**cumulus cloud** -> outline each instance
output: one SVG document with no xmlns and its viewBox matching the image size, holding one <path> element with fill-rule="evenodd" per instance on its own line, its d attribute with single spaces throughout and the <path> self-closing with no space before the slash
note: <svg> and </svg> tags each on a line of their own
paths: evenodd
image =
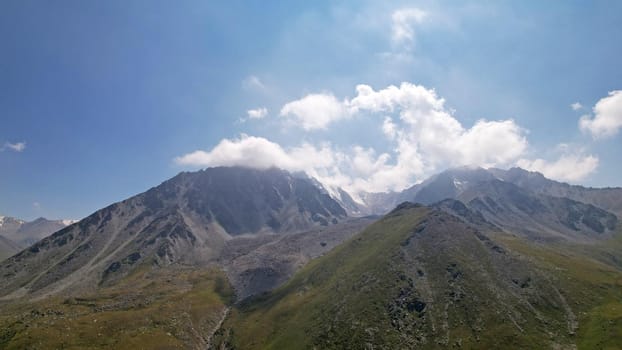
<svg viewBox="0 0 622 350">
<path fill-rule="evenodd" d="M 330 124 L 338 120 L 347 118 L 350 115 L 344 104 L 336 99 L 334 95 L 326 93 L 310 94 L 300 99 L 288 103 L 283 106 L 280 112 L 280 116 L 286 118 L 299 125 L 306 130 L 324 129 Z"/>
<path fill-rule="evenodd" d="M 220 166 L 246 166 L 261 169 L 276 167 L 291 171 L 308 171 L 315 168 L 327 168 L 335 164 L 337 155 L 327 144 L 319 148 L 306 143 L 286 150 L 280 145 L 265 138 L 243 134 L 238 138 L 221 140 L 211 151 L 198 150 L 176 158 L 176 164 L 207 167 Z"/>
<path fill-rule="evenodd" d="M 545 176 L 552 179 L 569 182 L 575 182 L 583 179 L 587 176 L 595 171 L 599 163 L 599 159 L 591 154 L 586 156 L 579 154 L 564 154 L 556 160 L 551 162 L 540 158 L 533 160 L 522 159 L 517 162 L 517 165 L 527 170 L 540 172 Z"/>
<path fill-rule="evenodd" d="M 414 42 L 415 36 L 415 31 L 414 26 L 422 22 L 427 16 L 426 12 L 417 8 L 404 8 L 394 11 L 392 14 L 392 35 L 391 39 L 394 44 L 403 44 L 410 45 Z"/>
<path fill-rule="evenodd" d="M 204 167 L 241 165 L 258 168 L 277 167 L 292 171 L 303 171 L 319 180 L 330 190 L 340 186 L 354 195 L 363 191 L 374 192 L 403 189 L 445 167 L 464 165 L 499 166 L 514 165 L 517 160 L 523 157 L 528 144 L 525 136 L 526 132 L 511 119 L 494 121 L 480 120 L 470 127 L 465 126 L 453 116 L 453 112 L 445 106 L 445 102 L 434 90 L 410 83 L 403 83 L 399 86 L 389 86 L 378 91 L 367 85 L 357 85 L 355 98 L 340 100 L 330 93 L 312 94 L 284 105 L 280 113 L 282 117 L 306 130 L 322 129 L 339 120 L 349 119 L 360 113 L 367 113 L 378 118 L 381 130 L 391 147 L 388 152 L 379 152 L 374 148 L 357 145 L 339 148 L 329 143 L 304 143 L 294 147 L 286 148 L 265 138 L 243 135 L 239 138 L 223 140 L 209 151 L 198 150 L 175 159 L 178 164 Z"/>
<path fill-rule="evenodd" d="M 263 119 L 268 113 L 268 112 L 267 108 L 263 107 L 259 108 L 253 109 L 251 109 L 247 111 L 248 118 L 251 119 Z"/>
<path fill-rule="evenodd" d="M 286 169 L 293 170 L 288 156 L 281 146 L 263 138 L 243 135 L 238 139 L 224 139 L 211 150 L 207 152 L 202 150 L 198 150 L 174 159 L 179 164 L 186 165 L 212 167 L 213 166 L 227 166 L 244 165 L 255 168 L 264 169 L 274 166 Z"/>
<path fill-rule="evenodd" d="M 581 103 L 577 102 L 573 103 L 570 106 L 572 110 L 577 111 L 581 109 L 583 107 Z"/>
<path fill-rule="evenodd" d="M 593 115 L 585 115 L 580 118 L 579 123 L 579 127 L 583 132 L 590 133 L 594 139 L 598 139 L 611 137 L 618 133 L 619 129 L 622 128 L 622 90 L 618 90 L 609 92 L 608 96 L 601 99 L 597 102 L 593 109 Z"/>
<path fill-rule="evenodd" d="M 329 188 L 336 188 L 348 183 L 350 179 L 344 175 L 341 169 L 347 166 L 343 164 L 347 160 L 346 156 L 333 148 L 328 142 L 317 146 L 305 143 L 296 147 L 286 148 L 265 138 L 242 134 L 239 138 L 231 139 L 224 139 L 209 151 L 198 150 L 174 159 L 177 164 L 196 167 L 241 166 L 263 169 L 276 167 L 290 171 L 302 171 L 317 179 Z"/>
<path fill-rule="evenodd" d="M 523 130 L 512 120 L 492 121 L 480 120 L 470 128 L 464 127 L 445 106 L 445 100 L 439 97 L 434 90 L 418 85 L 404 82 L 398 87 L 393 85 L 377 91 L 366 85 L 357 86 L 357 96 L 346 103 L 351 112 L 366 111 L 372 112 L 395 113 L 399 114 L 400 126 L 396 125 L 391 118 L 383 120 L 383 132 L 392 139 L 397 139 L 399 154 L 417 154 L 424 159 L 424 167 L 435 168 L 441 164 L 458 165 L 476 164 L 484 166 L 503 165 L 517 159 L 526 150 L 527 142 Z"/>
<path fill-rule="evenodd" d="M 16 152 L 20 152 L 24 151 L 26 147 L 26 143 L 24 142 L 20 142 L 14 143 L 6 142 L 0 149 L 0 151 L 9 150 L 15 151 Z"/>
</svg>

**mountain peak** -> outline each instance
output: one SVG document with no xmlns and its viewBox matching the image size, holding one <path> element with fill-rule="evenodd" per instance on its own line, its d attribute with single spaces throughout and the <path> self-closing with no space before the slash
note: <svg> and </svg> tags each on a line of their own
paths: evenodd
<svg viewBox="0 0 622 350">
<path fill-rule="evenodd" d="M 184 172 L 143 193 L 109 206 L 35 244 L 25 251 L 11 258 L 13 266 L 20 266 L 20 272 L 9 272 L 16 276 L 0 287 L 4 292 L 11 291 L 20 286 L 22 276 L 33 274 L 40 276 L 29 281 L 27 288 L 34 292 L 46 289 L 53 294 L 77 285 L 88 289 L 88 283 L 112 283 L 126 275 L 142 264 L 165 266 L 178 263 L 200 266 L 213 262 L 223 250 L 226 242 L 233 239 L 296 233 L 313 229 L 326 229 L 345 220 L 347 215 L 344 209 L 327 194 L 319 189 L 310 179 L 292 175 L 288 172 L 277 168 L 259 169 L 240 167 L 216 167 L 193 172 Z M 33 272 L 43 268 L 49 272 L 40 275 Z"/>
</svg>

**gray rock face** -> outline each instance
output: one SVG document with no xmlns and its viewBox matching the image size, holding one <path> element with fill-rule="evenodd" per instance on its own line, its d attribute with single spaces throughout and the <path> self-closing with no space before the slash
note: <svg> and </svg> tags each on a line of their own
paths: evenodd
<svg viewBox="0 0 622 350">
<path fill-rule="evenodd" d="M 167 193 L 172 199 L 174 193 L 181 194 L 177 198 L 191 210 L 199 215 L 217 221 L 231 236 L 246 233 L 256 233 L 263 230 L 275 232 L 288 232 L 306 229 L 317 224 L 324 226 L 335 223 L 347 215 L 345 210 L 327 194 L 323 192 L 308 179 L 293 176 L 286 172 L 275 168 L 263 171 L 240 168 L 213 168 L 196 173 L 183 173 L 162 185 L 164 191 L 146 192 L 156 205 L 165 202 Z"/>
<path fill-rule="evenodd" d="M 353 218 L 335 225 L 314 228 L 310 230 L 286 235 L 268 235 L 248 237 L 249 236 L 236 237 L 226 242 L 219 261 L 224 268 L 235 290 L 238 300 L 242 300 L 248 297 L 270 291 L 285 282 L 301 267 L 313 259 L 322 255 L 361 231 L 367 226 L 375 221 L 377 217 L 367 217 L 363 218 Z"/>
<path fill-rule="evenodd" d="M 552 239 L 577 240 L 596 239 L 606 237 L 615 230 L 618 219 L 614 214 L 592 205 L 565 198 L 555 197 L 528 191 L 511 183 L 499 180 L 493 180 L 474 186 L 457 197 L 470 209 L 498 227 L 536 239 Z"/>
<path fill-rule="evenodd" d="M 417 184 L 400 192 L 376 193 L 364 193 L 362 197 L 364 203 L 361 207 L 360 211 L 369 214 L 382 215 L 387 213 L 401 203 L 407 201 L 429 205 L 450 198 L 455 199 L 466 190 L 481 183 L 495 179 L 494 175 L 483 168 L 467 167 L 461 167 L 447 170 L 431 177 L 419 184 Z"/>
<path fill-rule="evenodd" d="M 461 201 L 470 216 L 467 220 L 483 220 L 498 227 L 521 233 L 536 239 L 568 239 L 573 240 L 596 239 L 608 236 L 614 230 L 618 220 L 617 216 L 622 215 L 622 188 L 608 188 L 596 189 L 570 185 L 545 178 L 542 174 L 517 168 L 507 170 L 470 167 L 463 167 L 445 171 L 399 193 L 380 193 L 366 194 L 362 197 L 366 204 L 360 211 L 365 212 L 383 213 L 405 200 L 428 205 L 438 203 L 438 206 L 451 213 L 460 216 L 456 209 L 468 214 L 453 202 L 443 202 L 448 199 Z"/>
<path fill-rule="evenodd" d="M 197 172 L 181 174 L 143 193 L 100 210 L 77 223 L 65 228 L 38 242 L 0 265 L 0 294 L 10 298 L 30 293 L 41 295 L 54 294 L 69 288 L 94 288 L 102 284 L 112 283 L 140 266 L 163 266 L 177 263 L 203 266 L 212 263 L 219 257 L 226 242 L 234 237 L 248 235 L 285 234 L 334 225 L 346 220 L 346 212 L 341 206 L 307 179 L 296 177 L 279 169 L 257 170 L 236 167 L 232 168 L 212 168 Z"/>
<path fill-rule="evenodd" d="M 622 188 L 592 188 L 568 184 L 555 181 L 545 178 L 542 174 L 535 172 L 530 172 L 520 168 L 513 168 L 506 171 L 498 169 L 489 169 L 489 171 L 502 180 L 509 182 L 532 192 L 543 194 L 555 197 L 568 198 L 580 202 L 587 203 L 614 213 L 618 216 L 622 216 Z"/>
</svg>

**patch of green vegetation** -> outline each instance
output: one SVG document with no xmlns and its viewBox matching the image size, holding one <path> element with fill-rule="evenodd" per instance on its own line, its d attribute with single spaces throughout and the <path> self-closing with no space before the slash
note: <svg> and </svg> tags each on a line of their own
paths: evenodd
<svg viewBox="0 0 622 350">
<path fill-rule="evenodd" d="M 233 293 L 224 274 L 218 269 L 196 269 L 176 268 L 154 269 L 143 267 L 113 286 L 102 289 L 96 294 L 70 298 L 49 298 L 36 303 L 26 302 L 1 305 L 0 313 L 0 348 L 5 349 L 182 349 L 195 347 L 205 342 L 205 338 L 217 324 L 225 307 L 233 301 Z"/>
<path fill-rule="evenodd" d="M 416 247 L 407 244 L 419 226 L 424 224 L 431 213 L 427 208 L 410 208 L 390 215 L 370 226 L 366 230 L 305 267 L 283 286 L 270 293 L 251 299 L 234 309 L 217 335 L 217 343 L 236 349 L 273 349 L 452 348 L 510 348 L 515 349 L 566 348 L 575 343 L 582 349 L 614 349 L 619 347 L 621 327 L 622 274 L 620 270 L 580 251 L 538 244 L 505 234 L 492 235 L 493 242 L 449 231 L 444 237 L 417 238 Z M 441 217 L 435 224 L 446 225 L 449 230 L 465 226 L 453 226 Z M 426 278 L 416 279 L 418 266 L 425 266 Z M 509 286 L 503 272 L 517 276 Z M 430 290 L 426 298 L 420 290 Z"/>
<path fill-rule="evenodd" d="M 552 277 L 555 284 L 559 286 L 560 290 L 577 316 L 578 326 L 576 337 L 576 342 L 579 349 L 622 349 L 622 271 L 615 263 L 615 257 L 622 255 L 622 241 L 618 233 L 613 238 L 601 243 L 582 245 L 568 243 L 551 246 L 534 244 L 512 237 L 498 237 L 508 246 L 535 261 L 536 265 L 547 271 Z"/>
<path fill-rule="evenodd" d="M 437 343 L 438 339 L 424 340 L 428 336 L 436 331 L 441 334 L 442 323 L 424 322 L 426 306 L 413 287 L 412 277 L 405 273 L 407 263 L 402 247 L 406 245 L 416 228 L 430 212 L 428 208 L 405 209 L 386 217 L 324 256 L 313 261 L 299 272 L 287 283 L 273 292 L 249 301 L 233 312 L 221 330 L 218 341 L 236 349 L 303 349 L 310 348 L 333 349 L 359 349 L 371 347 L 390 348 L 411 348 L 426 342 L 426 348 L 438 348 L 453 344 Z M 476 318 L 475 311 L 464 307 L 461 315 L 456 317 L 451 330 L 455 338 L 474 343 L 478 342 L 466 320 Z M 434 267 L 434 273 L 443 276 L 454 273 L 458 279 L 461 271 L 446 271 L 445 263 Z"/>
<path fill-rule="evenodd" d="M 222 342 L 230 342 L 230 346 L 240 349 L 262 348 L 267 349 L 325 348 L 363 348 L 369 337 L 376 338 L 387 344 L 395 343 L 397 334 L 378 332 L 374 323 L 386 323 L 385 305 L 376 302 L 393 287 L 392 274 L 388 274 L 391 257 L 384 256 L 393 253 L 391 247 L 398 246 L 407 236 L 409 230 L 417 224 L 428 210 L 422 208 L 416 215 L 398 216 L 384 220 L 382 225 L 374 224 L 362 234 L 337 247 L 325 256 L 313 261 L 285 285 L 274 292 L 257 298 L 242 306 L 241 310 L 234 310 L 219 335 Z M 351 319 L 351 315 L 358 315 L 361 323 L 359 328 L 350 326 L 358 320 Z M 322 339 L 330 339 L 330 343 L 322 343 Z M 389 232 L 401 233 L 388 236 Z"/>
<path fill-rule="evenodd" d="M 612 302 L 596 307 L 589 311 L 584 319 L 584 323 L 581 328 L 580 336 L 578 345 L 580 349 L 618 349 L 622 348 L 622 303 L 619 299 L 617 302 Z"/>
</svg>

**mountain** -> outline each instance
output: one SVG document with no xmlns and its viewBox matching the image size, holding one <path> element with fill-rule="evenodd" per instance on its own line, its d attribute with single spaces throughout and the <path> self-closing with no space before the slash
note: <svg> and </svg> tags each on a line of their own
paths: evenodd
<svg viewBox="0 0 622 350">
<path fill-rule="evenodd" d="M 369 214 L 381 215 L 385 214 L 394 208 L 400 203 L 408 201 L 425 204 L 432 204 L 448 198 L 456 198 L 465 190 L 476 184 L 497 178 L 492 173 L 482 168 L 476 167 L 461 167 L 447 170 L 441 173 L 434 175 L 420 183 L 412 186 L 400 192 L 393 192 L 375 193 L 363 192 L 360 196 L 362 203 L 358 203 L 358 212 Z"/>
<path fill-rule="evenodd" d="M 396 198 L 430 205 L 448 199 L 454 199 L 460 201 L 471 211 L 489 223 L 516 234 L 520 234 L 531 239 L 544 240 L 590 240 L 610 237 L 615 231 L 618 219 L 614 212 L 607 211 L 618 202 L 611 200 L 620 189 L 589 189 L 578 186 L 572 186 L 544 178 L 541 174 L 530 172 L 517 168 L 513 168 L 507 171 L 498 169 L 485 169 L 477 167 L 462 167 L 444 171 L 400 193 Z M 589 193 L 585 196 L 569 195 L 573 193 Z M 605 203 L 613 205 L 601 205 Z"/>
<path fill-rule="evenodd" d="M 38 242 L 0 265 L 0 274 L 5 277 L 0 282 L 0 295 L 10 298 L 33 293 L 54 295 L 71 287 L 73 291 L 92 290 L 99 285 L 109 285 L 129 274 L 140 266 L 165 266 L 177 263 L 193 266 L 205 266 L 219 258 L 228 240 L 249 235 L 285 234 L 338 224 L 347 218 L 345 210 L 327 194 L 323 192 L 307 178 L 297 177 L 279 169 L 257 170 L 239 167 L 229 168 L 221 167 L 190 173 L 183 173 L 143 193 L 100 210 L 77 223 L 69 226 Z"/>
<path fill-rule="evenodd" d="M 7 238 L 8 238 L 22 246 L 29 246 L 59 230 L 75 222 L 74 220 L 50 220 L 43 218 L 38 218 L 30 222 L 10 217 L 0 216 L 0 234 Z"/>
<path fill-rule="evenodd" d="M 607 348 L 622 343 L 622 227 L 616 215 L 602 206 L 616 201 L 587 202 L 543 191 L 490 169 L 472 168 L 451 169 L 399 193 L 364 194 L 356 200 L 343 190 L 335 199 L 319 183 L 303 174 L 293 174 L 277 169 L 258 170 L 239 167 L 219 167 L 196 172 L 184 172 L 143 193 L 108 206 L 38 242 L 0 263 L 0 348 L 220 348 L 502 348 Z M 403 198 L 414 198 L 429 205 L 406 203 L 398 204 L 383 217 L 369 216 L 370 206 L 357 207 L 359 198 L 381 209 Z"/>
<path fill-rule="evenodd" d="M 213 168 L 191 173 L 183 173 L 141 194 L 106 207 L 42 240 L 0 264 L 0 348 L 39 348 L 90 347 L 114 349 L 153 348 L 209 348 L 213 335 L 227 315 L 234 301 L 274 289 L 309 261 L 324 254 L 368 225 L 376 218 L 348 218 L 344 209 L 309 178 L 276 169 L 258 170 L 237 168 Z"/>
<path fill-rule="evenodd" d="M 545 178 L 542 174 L 535 172 L 530 172 L 520 168 L 513 168 L 506 170 L 493 168 L 485 169 L 478 167 L 460 167 L 446 170 L 400 192 L 374 193 L 364 193 L 360 196 L 363 202 L 359 204 L 358 211 L 362 213 L 381 215 L 386 213 L 404 200 L 429 205 L 449 198 L 458 199 L 466 191 L 475 187 L 484 188 L 492 181 L 501 181 L 511 184 L 531 194 L 562 198 L 567 198 L 574 201 L 592 205 L 610 212 L 618 216 L 622 216 L 622 188 L 588 188 L 576 185 L 570 185 Z"/>
<path fill-rule="evenodd" d="M 335 348 L 525 348 L 588 348 L 613 346 L 622 340 L 622 314 L 604 310 L 620 310 L 622 266 L 622 231 L 616 213 L 616 189 L 588 189 L 544 179 L 549 187 L 537 186 L 534 181 L 523 181 L 516 173 L 535 175 L 520 169 L 503 170 L 466 167 L 444 171 L 400 193 L 363 194 L 361 212 L 383 209 L 403 198 L 430 205 L 402 204 L 358 235 L 302 268 L 285 284 L 269 293 L 245 299 L 217 333 L 217 345 L 223 348 Z"/>
<path fill-rule="evenodd" d="M 486 220 L 512 232 L 522 234 L 534 239 L 566 239 L 579 240 L 608 237 L 615 231 L 618 221 L 617 216 L 603 209 L 564 197 L 555 197 L 532 192 L 508 182 L 495 179 L 489 181 L 477 183 L 456 197 L 471 209 L 483 215 Z"/>
<path fill-rule="evenodd" d="M 21 226 L 25 223 L 25 221 L 11 217 L 4 216 L 0 216 L 0 234 L 6 236 L 9 234 L 12 234 L 18 231 Z"/>
<path fill-rule="evenodd" d="M 489 227 L 472 225 L 442 210 L 404 203 L 356 236 L 303 268 L 284 285 L 270 293 L 246 301 L 228 318 L 218 333 L 218 345 L 225 348 L 256 349 L 300 349 L 423 348 L 427 349 L 456 348 L 543 348 L 557 349 L 596 344 L 603 348 L 616 344 L 622 334 L 617 327 L 622 325 L 619 302 L 622 271 L 580 255 L 571 249 L 560 251 L 530 243 Z M 615 311 L 605 315 L 603 307 Z"/>
<path fill-rule="evenodd" d="M 22 248 L 21 246 L 9 239 L 3 236 L 0 236 L 0 261 L 1 261 L 13 255 L 21 250 Z"/>
<path fill-rule="evenodd" d="M 520 168 L 512 168 L 507 170 L 492 169 L 487 170 L 504 181 L 509 182 L 533 192 L 544 194 L 556 197 L 563 197 L 593 205 L 611 212 L 619 216 L 622 216 L 622 188 L 588 188 L 576 185 L 571 185 L 551 180 L 546 178 L 540 173 L 527 171 Z"/>
</svg>

